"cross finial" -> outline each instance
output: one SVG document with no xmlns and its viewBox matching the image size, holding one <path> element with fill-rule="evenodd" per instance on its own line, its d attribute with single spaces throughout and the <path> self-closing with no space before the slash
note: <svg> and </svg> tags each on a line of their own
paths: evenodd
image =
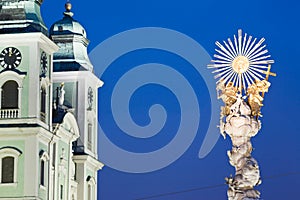
<svg viewBox="0 0 300 200">
<path fill-rule="evenodd" d="M 268 81 L 270 75 L 276 77 L 277 75 L 277 74 L 270 71 L 271 69 L 271 64 L 268 65 L 268 70 L 263 73 L 266 74 L 265 80 Z M 264 99 L 265 92 L 262 92 L 262 96 Z"/>
<path fill-rule="evenodd" d="M 277 76 L 276 73 L 274 73 L 270 71 L 271 69 L 271 64 L 268 65 L 268 70 L 265 72 L 263 72 L 267 75 L 266 76 L 265 80 L 268 81 L 270 75 L 276 77 Z"/>
</svg>

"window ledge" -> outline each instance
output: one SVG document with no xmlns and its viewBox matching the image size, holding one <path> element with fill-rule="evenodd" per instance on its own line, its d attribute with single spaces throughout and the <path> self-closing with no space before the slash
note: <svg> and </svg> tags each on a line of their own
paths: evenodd
<svg viewBox="0 0 300 200">
<path fill-rule="evenodd" d="M 17 183 L 0 183 L 0 187 L 16 187 L 17 185 Z"/>
<path fill-rule="evenodd" d="M 45 190 L 47 189 L 46 186 L 42 185 L 39 185 L 40 189 Z"/>
</svg>

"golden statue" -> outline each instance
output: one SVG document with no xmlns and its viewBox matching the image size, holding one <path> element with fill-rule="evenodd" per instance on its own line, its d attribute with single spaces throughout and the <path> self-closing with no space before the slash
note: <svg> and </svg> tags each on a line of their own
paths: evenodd
<svg viewBox="0 0 300 200">
<path fill-rule="evenodd" d="M 248 100 L 248 104 L 250 105 L 253 117 L 254 116 L 262 116 L 260 112 L 260 109 L 263 105 L 263 99 L 264 101 L 263 94 L 266 92 L 268 92 L 268 88 L 269 88 L 271 84 L 266 80 L 255 80 L 255 83 L 254 83 L 248 87 L 247 92 Z"/>
<path fill-rule="evenodd" d="M 221 81 L 217 86 L 217 90 L 221 92 L 218 95 L 218 99 L 222 99 L 225 104 L 225 107 L 221 107 L 222 111 L 220 112 L 224 115 L 229 115 L 230 111 L 230 107 L 235 103 L 237 99 L 236 95 L 238 91 L 238 88 L 234 86 L 233 82 L 230 82 L 225 86 L 224 82 Z"/>
</svg>

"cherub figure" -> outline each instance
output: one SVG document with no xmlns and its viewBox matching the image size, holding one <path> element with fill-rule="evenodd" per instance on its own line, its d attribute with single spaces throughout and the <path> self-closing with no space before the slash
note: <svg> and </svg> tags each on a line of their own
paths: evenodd
<svg viewBox="0 0 300 200">
<path fill-rule="evenodd" d="M 233 82 L 229 82 L 225 87 L 225 84 L 222 80 L 217 86 L 217 90 L 221 92 L 218 95 L 218 99 L 222 99 L 226 106 L 221 108 L 224 115 L 229 115 L 230 113 L 230 107 L 235 103 L 237 99 L 236 95 L 238 91 L 237 87 L 234 87 Z"/>
<path fill-rule="evenodd" d="M 256 80 L 255 83 L 254 83 L 248 87 L 247 92 L 248 98 L 248 102 L 251 108 L 252 114 L 254 116 L 261 116 L 260 109 L 263 105 L 262 103 L 264 98 L 263 99 L 263 95 L 259 94 L 262 92 L 263 93 L 268 92 L 268 88 L 270 87 L 270 83 L 268 81 L 264 80 L 260 81 L 261 80 Z"/>
<path fill-rule="evenodd" d="M 272 84 L 266 80 L 263 80 L 259 81 L 261 80 L 256 80 L 256 84 L 258 88 L 259 91 L 265 93 L 266 91 L 267 93 L 270 86 Z"/>
</svg>

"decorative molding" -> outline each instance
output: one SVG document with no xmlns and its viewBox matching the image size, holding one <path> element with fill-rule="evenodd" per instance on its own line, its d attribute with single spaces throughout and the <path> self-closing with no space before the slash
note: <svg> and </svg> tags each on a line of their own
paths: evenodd
<svg viewBox="0 0 300 200">
<path fill-rule="evenodd" d="M 7 156 L 18 157 L 22 154 L 22 151 L 14 147 L 13 147 L 7 146 L 9 147 L 2 147 L 0 150 L 0 159 Z"/>
<path fill-rule="evenodd" d="M 97 183 L 95 178 L 90 176 L 88 176 L 86 180 L 88 184 L 92 185 L 96 185 L 96 183 Z"/>
<path fill-rule="evenodd" d="M 16 84 L 17 82 L 19 88 L 22 88 L 23 86 L 23 81 L 25 77 L 25 75 L 23 74 L 18 74 L 17 72 L 10 70 L 6 70 L 8 71 L 5 71 L 1 73 L 0 74 L 0 87 L 3 87 L 1 86 L 5 84 L 3 83 L 7 83 L 6 82 L 11 80 L 16 81 Z"/>
<path fill-rule="evenodd" d="M 42 77 L 40 82 L 41 84 L 41 88 L 43 88 L 47 90 L 49 89 L 47 89 L 51 84 L 50 79 L 47 77 Z"/>
<path fill-rule="evenodd" d="M 67 142 L 72 141 L 72 142 L 79 138 L 80 136 L 79 128 L 76 120 L 73 114 L 72 114 L 68 112 L 65 116 L 64 115 L 63 121 L 58 127 L 58 128 L 54 133 L 59 136 L 65 141 Z"/>
<path fill-rule="evenodd" d="M 86 163 L 91 169 L 96 170 L 101 170 L 104 166 L 104 164 L 94 158 L 89 155 L 74 155 L 72 158 L 75 163 L 77 163 L 81 164 Z"/>
<path fill-rule="evenodd" d="M 55 43 L 42 33 L 22 33 L 18 34 L 1 34 L 0 37 L 1 42 L 4 46 L 7 45 L 11 45 L 11 41 L 13 41 L 16 43 L 22 44 L 35 43 L 39 43 L 41 48 L 48 54 L 51 54 L 57 51 L 59 48 Z"/>
<path fill-rule="evenodd" d="M 41 150 L 39 154 L 41 160 L 42 160 L 46 161 L 44 162 L 49 161 L 50 157 L 48 153 L 43 150 Z"/>
</svg>

